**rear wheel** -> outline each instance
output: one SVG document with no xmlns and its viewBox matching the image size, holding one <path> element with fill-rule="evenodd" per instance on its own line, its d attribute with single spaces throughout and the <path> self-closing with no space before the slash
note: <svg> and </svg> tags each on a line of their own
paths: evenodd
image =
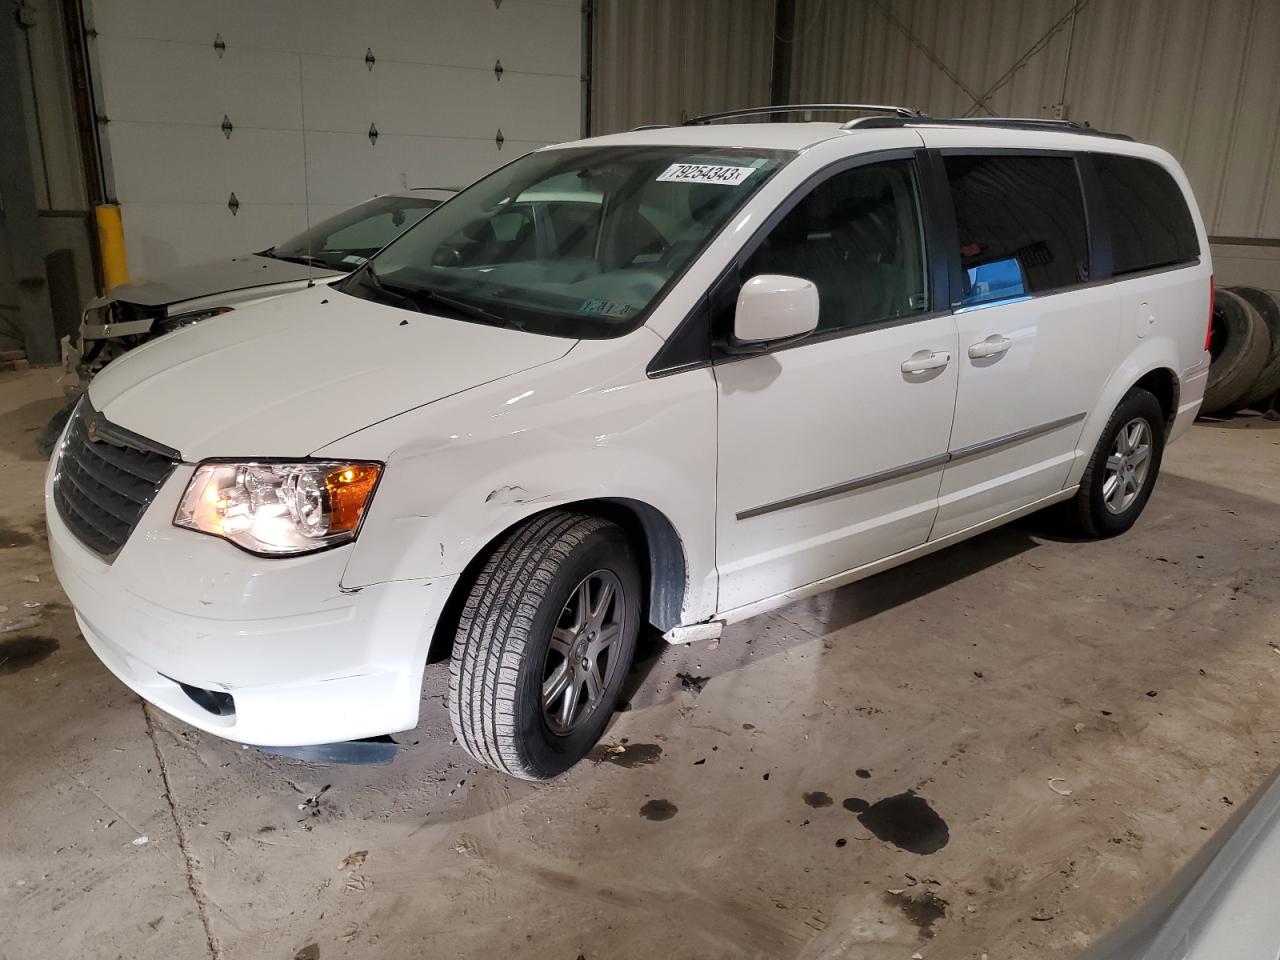
<svg viewBox="0 0 1280 960">
<path fill-rule="evenodd" d="M 1165 434 L 1164 412 L 1154 395 L 1142 388 L 1133 388 L 1121 401 L 1104 429 L 1085 472 L 1069 513 L 1074 527 L 1085 536 L 1101 538 L 1125 532 L 1134 524 L 1144 508 L 1155 484 L 1162 458 Z"/>
<path fill-rule="evenodd" d="M 630 543 L 622 529 L 600 518 L 554 510 L 520 526 L 496 548 L 477 577 L 462 612 L 452 656 L 449 705 L 451 721 L 460 743 L 476 760 L 523 779 L 546 780 L 563 773 L 595 745 L 610 719 L 633 655 L 640 622 L 641 579 Z"/>
</svg>

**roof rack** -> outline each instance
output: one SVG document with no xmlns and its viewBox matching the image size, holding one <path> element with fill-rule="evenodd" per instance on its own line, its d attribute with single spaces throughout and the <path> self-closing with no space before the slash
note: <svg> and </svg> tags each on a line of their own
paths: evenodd
<svg viewBox="0 0 1280 960">
<path fill-rule="evenodd" d="M 846 130 L 919 126 L 963 126 L 1023 130 L 1054 130 L 1130 141 L 1134 140 L 1130 135 L 1096 130 L 1084 122 L 1043 118 L 985 117 L 934 117 L 914 109 L 897 105 L 830 103 L 786 104 L 745 108 L 691 117 L 682 120 L 680 126 L 708 124 L 715 121 L 784 113 L 831 112 L 855 112 L 874 115 L 856 117 L 844 123 L 841 128 Z M 674 125 L 657 123 L 633 127 L 634 131 L 667 128 Z"/>
<path fill-rule="evenodd" d="M 923 114 L 906 106 L 892 106 L 884 104 L 774 104 L 770 106 L 752 106 L 739 110 L 727 110 L 717 114 L 704 114 L 700 116 L 688 116 L 678 124 L 672 123 L 645 123 L 632 127 L 632 131 L 657 131 L 678 125 L 682 127 L 711 123 L 715 120 L 730 120 L 745 116 L 762 116 L 766 114 L 795 114 L 812 113 L 819 110 L 864 113 L 889 114 L 894 118 L 903 120 L 917 118 Z"/>
<path fill-rule="evenodd" d="M 681 127 L 690 127 L 697 124 L 711 123 L 715 120 L 729 120 L 745 116 L 762 116 L 766 114 L 792 114 L 815 113 L 819 111 L 846 111 L 853 110 L 859 113 L 890 114 L 900 119 L 912 119 L 925 115 L 906 106 L 895 106 L 883 104 L 775 104 L 771 106 L 752 106 L 739 110 L 727 110 L 717 114 L 705 114 L 681 120 Z"/>
<path fill-rule="evenodd" d="M 922 113 L 911 117 L 889 116 L 858 117 L 841 126 L 845 130 L 910 126 L 973 126 L 989 128 L 1023 130 L 1054 130 L 1131 141 L 1132 137 L 1126 134 L 1108 132 L 1095 129 L 1087 124 L 1078 121 L 1043 118 L 965 117 L 956 118 L 934 117 Z"/>
</svg>

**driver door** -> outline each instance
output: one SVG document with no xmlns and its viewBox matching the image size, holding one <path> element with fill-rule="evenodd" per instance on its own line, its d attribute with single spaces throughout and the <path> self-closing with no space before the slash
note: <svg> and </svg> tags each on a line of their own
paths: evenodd
<svg viewBox="0 0 1280 960">
<path fill-rule="evenodd" d="M 721 612 L 777 595 L 925 543 L 934 520 L 956 398 L 957 336 L 954 320 L 931 295 L 916 159 L 908 152 L 895 159 L 846 165 L 797 198 L 742 260 L 737 282 L 765 273 L 804 277 L 819 288 L 820 310 L 818 328 L 799 342 L 757 356 L 722 356 L 714 367 L 719 397 L 719 446 L 717 544 Z"/>
</svg>

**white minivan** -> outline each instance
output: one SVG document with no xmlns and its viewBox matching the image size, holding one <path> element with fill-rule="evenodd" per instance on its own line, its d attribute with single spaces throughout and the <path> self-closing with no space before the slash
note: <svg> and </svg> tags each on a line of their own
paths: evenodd
<svg viewBox="0 0 1280 960">
<path fill-rule="evenodd" d="M 1165 151 L 1067 122 L 939 120 L 894 107 L 847 122 L 689 123 L 547 147 L 515 160 L 468 188 L 336 285 L 298 292 L 146 343 L 96 377 L 65 432 L 46 479 L 47 516 L 54 564 L 90 647 L 139 695 L 194 726 L 243 743 L 278 746 L 329 744 L 401 732 L 417 724 L 425 663 L 451 657 L 450 715 L 460 743 L 475 759 L 522 778 L 551 779 L 586 754 L 607 725 L 645 622 L 676 643 L 716 637 L 724 625 L 889 568 L 1055 503 L 1087 537 L 1116 535 L 1133 525 L 1154 488 L 1163 449 L 1194 420 L 1206 381 L 1212 276 L 1207 239 L 1184 173 Z"/>
</svg>

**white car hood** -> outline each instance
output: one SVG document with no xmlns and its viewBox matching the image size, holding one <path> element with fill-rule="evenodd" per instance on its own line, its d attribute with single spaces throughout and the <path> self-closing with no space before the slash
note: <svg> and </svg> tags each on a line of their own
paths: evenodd
<svg viewBox="0 0 1280 960">
<path fill-rule="evenodd" d="M 564 356 L 578 342 L 412 312 L 349 296 L 327 288 L 315 288 L 277 298 L 145 343 L 108 366 L 88 387 L 89 402 L 112 423 L 180 451 L 188 463 L 211 457 L 300 457 L 370 425 L 413 408 Z"/>
<path fill-rule="evenodd" d="M 168 271 L 156 278 L 123 284 L 112 288 L 103 302 L 115 300 L 147 306 L 158 306 L 261 286 L 342 275 L 336 271 L 253 254 L 218 259 Z"/>
</svg>

